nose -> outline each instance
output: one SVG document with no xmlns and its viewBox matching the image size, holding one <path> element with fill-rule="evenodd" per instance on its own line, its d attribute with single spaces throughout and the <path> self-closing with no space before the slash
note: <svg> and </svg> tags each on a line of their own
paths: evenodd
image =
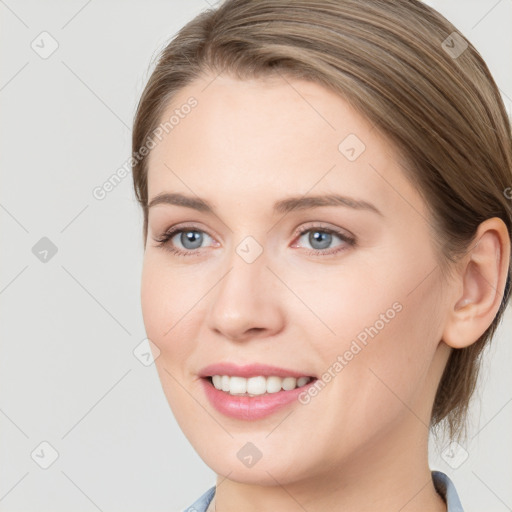
<svg viewBox="0 0 512 512">
<path fill-rule="evenodd" d="M 228 271 L 220 281 L 210 295 L 211 305 L 208 310 L 207 322 L 210 329 L 232 341 L 244 341 L 250 339 L 267 337 L 278 334 L 283 328 L 285 317 L 282 300 L 283 294 L 283 286 L 272 271 L 267 266 L 268 262 L 264 252 L 254 261 L 249 263 L 235 252 L 230 261 L 231 265 Z"/>
</svg>

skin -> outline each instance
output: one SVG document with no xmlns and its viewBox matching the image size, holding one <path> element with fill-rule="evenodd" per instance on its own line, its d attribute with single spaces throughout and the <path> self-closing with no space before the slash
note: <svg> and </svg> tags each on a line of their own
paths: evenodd
<svg viewBox="0 0 512 512">
<path fill-rule="evenodd" d="M 472 344 L 492 321 L 500 303 L 511 246 L 502 220 L 490 219 L 479 227 L 477 247 L 466 255 L 452 278 L 442 279 L 426 207 L 417 190 L 407 180 L 391 144 L 339 96 L 317 84 L 289 78 L 240 81 L 227 75 L 201 77 L 180 91 L 169 106 L 165 119 L 192 95 L 199 103 L 149 154 L 148 200 L 163 192 L 178 192 L 207 200 L 215 207 L 214 215 L 181 206 L 161 204 L 150 208 L 141 287 L 142 311 L 147 334 L 160 352 L 155 362 L 167 400 L 183 432 L 204 461 L 218 474 L 216 505 L 218 511 L 370 511 L 446 511 L 446 506 L 432 484 L 427 456 L 428 426 L 435 392 L 451 348 Z M 364 328 L 372 325 L 397 301 L 403 308 L 307 405 L 295 403 L 265 418 L 252 422 L 230 418 L 217 412 L 206 399 L 197 373 L 206 365 L 226 361 L 241 364 L 256 362 L 296 369 L 307 375 L 322 376 Z M 273 203 L 286 197 L 338 193 L 372 203 L 382 214 L 343 206 L 325 206 L 279 214 L 272 213 Z M 205 233 L 200 250 L 181 244 L 179 234 L 166 244 L 195 254 L 177 256 L 154 241 L 174 225 L 193 222 L 183 227 Z M 327 249 L 295 231 L 300 227 L 320 228 L 338 229 L 356 238 L 353 246 L 334 235 Z M 337 149 L 348 134 L 356 134 L 367 148 L 353 163 Z M 247 235 L 257 240 L 264 252 L 249 264 L 235 251 Z M 251 469 L 240 462 L 236 452 L 250 440 L 263 455 Z"/>
</svg>

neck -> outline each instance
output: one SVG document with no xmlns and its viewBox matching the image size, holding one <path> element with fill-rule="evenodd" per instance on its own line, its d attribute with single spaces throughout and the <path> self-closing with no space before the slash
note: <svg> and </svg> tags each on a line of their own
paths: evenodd
<svg viewBox="0 0 512 512">
<path fill-rule="evenodd" d="M 412 512 L 446 512 L 446 505 L 435 489 L 428 464 L 428 429 L 412 416 L 402 427 L 389 433 L 386 440 L 379 439 L 358 450 L 358 454 L 351 454 L 350 459 L 336 467 L 323 467 L 311 478 L 282 485 L 277 478 L 273 478 L 275 485 L 247 484 L 218 477 L 215 504 L 216 512 L 232 512 L 242 510 L 249 512 L 262 512 L 270 510 L 279 510 L 285 512 L 315 512 L 326 511 L 360 512 L 370 510 Z"/>
</svg>

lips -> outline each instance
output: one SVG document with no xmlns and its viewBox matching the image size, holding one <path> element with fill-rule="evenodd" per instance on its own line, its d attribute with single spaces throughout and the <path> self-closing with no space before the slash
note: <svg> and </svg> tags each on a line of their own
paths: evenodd
<svg viewBox="0 0 512 512">
<path fill-rule="evenodd" d="M 291 377 L 299 378 L 302 377 L 310 377 L 311 375 L 307 373 L 298 372 L 298 371 L 269 365 L 261 364 L 236 365 L 232 363 L 220 363 L 207 366 L 200 370 L 199 375 L 201 377 L 210 377 L 214 375 L 224 375 L 244 377 L 246 378 L 258 376 L 266 376 L 264 377 L 277 376 L 282 378 Z"/>
<path fill-rule="evenodd" d="M 286 406 L 292 406 L 294 401 L 297 405 L 299 394 L 315 381 L 316 377 L 295 370 L 260 364 L 254 364 L 238 366 L 228 362 L 206 366 L 199 373 L 206 396 L 214 408 L 222 414 L 233 418 L 247 420 L 256 420 L 270 415 Z"/>
</svg>

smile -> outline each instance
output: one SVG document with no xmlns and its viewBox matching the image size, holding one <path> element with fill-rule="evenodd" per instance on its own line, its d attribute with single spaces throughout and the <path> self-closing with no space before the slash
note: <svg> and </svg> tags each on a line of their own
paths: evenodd
<svg viewBox="0 0 512 512">
<path fill-rule="evenodd" d="M 215 410 L 223 415 L 240 420 L 257 420 L 268 416 L 286 407 L 290 407 L 294 404 L 299 405 L 298 397 L 304 390 L 315 382 L 318 378 L 297 371 L 271 366 L 258 364 L 244 365 L 236 365 L 229 363 L 222 363 L 205 367 L 199 374 L 205 395 Z"/>
<path fill-rule="evenodd" d="M 214 375 L 211 377 L 213 385 L 217 390 L 221 390 L 235 396 L 256 396 L 280 392 L 282 390 L 289 391 L 305 385 L 313 379 L 310 377 L 302 377 L 298 378 L 292 377 L 288 377 L 282 378 L 278 376 L 258 376 L 247 378 L 238 376 L 218 375 Z"/>
</svg>

